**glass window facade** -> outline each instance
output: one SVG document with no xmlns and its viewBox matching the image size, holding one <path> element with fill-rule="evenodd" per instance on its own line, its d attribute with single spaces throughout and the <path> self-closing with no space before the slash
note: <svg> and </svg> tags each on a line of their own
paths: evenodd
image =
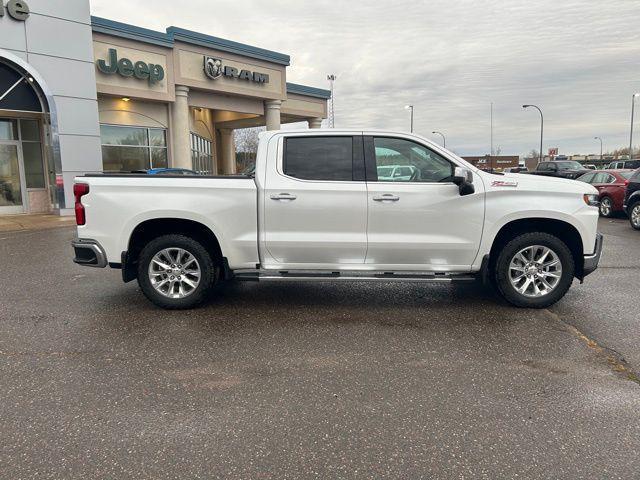
<svg viewBox="0 0 640 480">
<path fill-rule="evenodd" d="M 102 147 L 103 165 L 104 172 L 128 172 L 153 168 L 166 168 L 168 164 L 166 129 L 140 127 L 107 125 L 100 125 Z"/>
<path fill-rule="evenodd" d="M 40 123 L 36 120 L 32 120 L 20 119 L 20 132 L 22 144 L 23 161 L 24 165 L 25 182 L 28 189 L 42 189 L 46 187 L 45 180 L 43 156 L 40 131 Z"/>
<path fill-rule="evenodd" d="M 40 121 L 33 119 L 0 119 L 0 141 L 20 141 L 23 160 L 25 183 L 26 188 L 31 189 L 42 189 L 46 187 L 44 171 L 44 163 L 40 130 Z"/>
<path fill-rule="evenodd" d="M 193 169 L 201 175 L 212 175 L 216 173 L 214 170 L 213 153 L 213 142 L 203 137 L 192 132 L 190 135 L 191 149 L 192 161 Z"/>
<path fill-rule="evenodd" d="M 5 140 L 10 141 L 18 139 L 17 120 L 9 119 L 0 119 L 0 140 Z"/>
</svg>

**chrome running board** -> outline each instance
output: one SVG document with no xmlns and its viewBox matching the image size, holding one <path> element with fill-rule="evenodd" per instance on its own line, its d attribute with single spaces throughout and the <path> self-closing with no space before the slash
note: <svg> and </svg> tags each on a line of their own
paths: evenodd
<svg viewBox="0 0 640 480">
<path fill-rule="evenodd" d="M 437 282 L 474 281 L 477 277 L 471 273 L 427 272 L 392 272 L 370 271 L 345 271 L 341 272 L 331 271 L 284 271 L 262 270 L 247 271 L 234 271 L 234 278 L 243 281 L 341 281 L 359 281 L 400 282 Z"/>
</svg>

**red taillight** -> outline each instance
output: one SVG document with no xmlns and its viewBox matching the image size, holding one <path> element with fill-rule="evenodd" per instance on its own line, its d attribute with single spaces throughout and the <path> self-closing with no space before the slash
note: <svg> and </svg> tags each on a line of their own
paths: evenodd
<svg viewBox="0 0 640 480">
<path fill-rule="evenodd" d="M 626 189 L 627 185 L 628 187 L 629 181 L 627 178 L 624 182 L 624 186 Z"/>
<path fill-rule="evenodd" d="M 76 221 L 77 225 L 85 225 L 86 221 L 85 209 L 81 202 L 81 197 L 89 193 L 89 185 L 84 183 L 75 183 L 73 188 L 75 199 L 75 211 Z"/>
</svg>

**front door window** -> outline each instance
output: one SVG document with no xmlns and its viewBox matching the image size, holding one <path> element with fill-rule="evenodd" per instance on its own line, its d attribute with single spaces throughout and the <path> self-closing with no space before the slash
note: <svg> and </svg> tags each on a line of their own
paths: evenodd
<svg viewBox="0 0 640 480">
<path fill-rule="evenodd" d="M 434 183 L 451 181 L 453 170 L 453 165 L 440 155 L 422 145 L 406 139 L 385 137 L 375 137 L 374 141 L 377 181 L 382 182 L 419 182 Z"/>
</svg>

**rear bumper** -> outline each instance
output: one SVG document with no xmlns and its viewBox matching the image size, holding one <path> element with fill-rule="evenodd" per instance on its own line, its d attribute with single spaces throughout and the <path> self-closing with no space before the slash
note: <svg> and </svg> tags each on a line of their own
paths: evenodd
<svg viewBox="0 0 640 480">
<path fill-rule="evenodd" d="M 108 264 L 105 251 L 97 241 L 89 239 L 78 239 L 71 242 L 75 255 L 73 261 L 77 264 L 84 266 L 103 268 Z"/>
<path fill-rule="evenodd" d="M 603 235 L 597 232 L 596 237 L 595 249 L 593 254 L 584 256 L 583 277 L 588 275 L 597 269 L 601 255 L 602 251 L 603 241 Z"/>
</svg>

